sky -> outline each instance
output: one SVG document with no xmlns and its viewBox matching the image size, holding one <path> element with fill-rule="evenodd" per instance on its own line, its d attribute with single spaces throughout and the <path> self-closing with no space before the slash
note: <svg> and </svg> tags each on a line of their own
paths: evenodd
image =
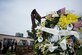
<svg viewBox="0 0 82 55">
<path fill-rule="evenodd" d="M 56 11 L 60 9 L 65 7 L 67 10 L 73 10 L 73 11 L 81 16 L 82 16 L 82 10 L 81 6 L 82 0 L 0 0 L 0 34 L 2 34 L 15 35 L 15 33 L 19 32 L 24 34 L 24 37 L 27 37 L 28 35 L 26 31 L 29 30 L 31 30 L 31 24 L 32 26 L 31 21 L 31 16 L 30 15 L 32 10 L 35 9 L 36 9 L 41 16 L 44 16 L 51 11 Z"/>
</svg>

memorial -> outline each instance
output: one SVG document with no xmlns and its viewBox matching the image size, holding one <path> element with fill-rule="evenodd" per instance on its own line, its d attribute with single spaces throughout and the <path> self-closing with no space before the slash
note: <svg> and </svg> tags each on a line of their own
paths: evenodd
<svg viewBox="0 0 82 55">
<path fill-rule="evenodd" d="M 35 54 L 38 55 L 75 55 L 77 51 L 78 47 L 79 49 L 80 43 L 80 37 L 78 31 L 80 31 L 82 27 L 81 26 L 82 24 L 78 22 L 82 21 L 81 17 L 79 15 L 75 14 L 70 11 L 67 11 L 66 8 L 61 8 L 63 9 L 59 9 L 58 11 L 53 11 L 43 17 L 40 16 L 36 10 L 35 8 L 31 13 L 32 27 L 32 31 L 34 35 L 35 39 L 34 42 Z M 34 21 L 36 20 L 39 22 Z M 77 25 L 78 24 L 80 25 Z"/>
</svg>

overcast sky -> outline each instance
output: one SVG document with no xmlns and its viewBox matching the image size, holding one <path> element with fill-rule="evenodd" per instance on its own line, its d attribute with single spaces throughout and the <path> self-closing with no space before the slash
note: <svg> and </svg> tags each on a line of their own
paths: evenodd
<svg viewBox="0 0 82 55">
<path fill-rule="evenodd" d="M 82 10 L 81 6 L 82 0 L 0 0 L 0 34 L 1 34 L 15 35 L 16 31 L 17 32 L 23 33 L 25 37 L 27 37 L 27 33 L 26 30 L 31 30 L 31 19 L 30 14 L 33 9 L 36 9 L 41 16 L 47 15 L 46 14 L 50 11 L 56 11 L 64 7 L 68 10 L 73 10 L 80 15 L 82 15 Z"/>
</svg>

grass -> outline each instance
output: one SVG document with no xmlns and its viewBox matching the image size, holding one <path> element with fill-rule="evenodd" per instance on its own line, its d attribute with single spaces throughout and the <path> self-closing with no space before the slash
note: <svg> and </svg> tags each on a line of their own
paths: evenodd
<svg viewBox="0 0 82 55">
<path fill-rule="evenodd" d="M 82 46 L 79 50 L 78 48 L 77 55 L 82 55 Z"/>
<path fill-rule="evenodd" d="M 15 52 L 11 52 L 9 51 L 5 54 L 3 55 L 16 55 Z"/>
</svg>

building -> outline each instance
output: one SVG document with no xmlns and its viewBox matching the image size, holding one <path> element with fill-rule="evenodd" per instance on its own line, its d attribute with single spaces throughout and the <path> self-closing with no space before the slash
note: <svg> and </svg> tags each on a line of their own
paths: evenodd
<svg viewBox="0 0 82 55">
<path fill-rule="evenodd" d="M 18 37 L 23 37 L 23 33 L 16 33 L 15 36 Z"/>
<path fill-rule="evenodd" d="M 23 42 L 21 43 L 25 43 L 23 44 L 28 43 L 28 45 L 33 45 L 31 44 L 33 41 L 33 39 L 25 37 L 19 37 L 11 35 L 1 34 L 0 35 L 0 40 L 2 41 L 2 45 L 4 40 L 9 40 L 7 41 L 12 42 L 12 40 L 17 42 L 18 44 L 21 40 Z"/>
</svg>

